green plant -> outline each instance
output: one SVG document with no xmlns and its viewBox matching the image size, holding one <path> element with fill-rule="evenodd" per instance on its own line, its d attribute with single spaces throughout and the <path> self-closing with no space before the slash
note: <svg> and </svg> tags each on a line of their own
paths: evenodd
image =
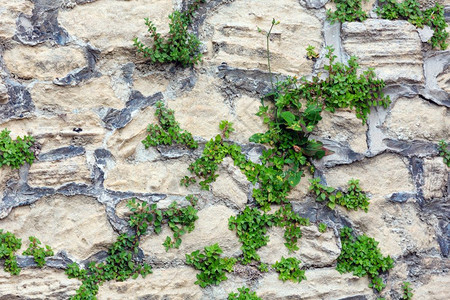
<svg viewBox="0 0 450 300">
<path fill-rule="evenodd" d="M 194 223 L 198 218 L 197 214 L 197 210 L 191 205 L 184 208 L 179 208 L 177 203 L 173 202 L 165 212 L 164 210 L 164 217 L 167 218 L 169 227 L 173 232 L 173 239 L 168 236 L 163 244 L 167 251 L 171 248 L 179 248 L 182 241 L 181 236 L 187 233 L 192 231 L 195 227 Z"/>
<path fill-rule="evenodd" d="M 334 209 L 336 204 L 338 204 L 348 209 L 349 210 L 353 209 L 354 210 L 362 209 L 366 212 L 368 211 L 369 201 L 368 197 L 361 189 L 359 185 L 359 180 L 355 179 L 352 179 L 348 181 L 349 188 L 348 186 L 347 192 L 343 192 L 332 187 L 325 186 L 320 183 L 320 178 L 309 179 L 311 184 L 309 188 L 312 193 L 316 195 L 316 201 L 320 201 L 319 202 L 327 200 L 328 202 L 327 204 L 329 208 Z"/>
<path fill-rule="evenodd" d="M 323 223 L 319 223 L 318 228 L 319 232 L 323 233 L 326 232 L 327 228 L 327 224 Z"/>
<path fill-rule="evenodd" d="M 283 257 L 282 257 L 280 262 L 277 261 L 276 263 L 272 265 L 279 274 L 279 279 L 283 281 L 289 280 L 300 283 L 302 280 L 306 280 L 305 271 L 300 269 L 300 265 L 301 261 L 297 259 L 292 257 L 287 259 Z"/>
<path fill-rule="evenodd" d="M 310 59 L 315 59 L 319 57 L 319 55 L 316 51 L 314 46 L 308 45 L 306 49 L 307 53 L 307 58 Z"/>
<path fill-rule="evenodd" d="M 37 263 L 38 267 L 43 267 L 45 263 L 45 257 L 52 256 L 54 255 L 54 253 L 50 246 L 46 245 L 45 246 L 45 250 L 43 247 L 39 246 L 41 243 L 36 237 L 31 236 L 29 237 L 30 243 L 27 249 L 23 253 L 23 255 L 28 255 L 33 256 L 36 263 Z"/>
<path fill-rule="evenodd" d="M 439 155 L 444 158 L 443 159 L 444 164 L 446 164 L 449 168 L 450 166 L 450 151 L 447 143 L 443 140 L 442 140 L 440 141 L 439 142 L 439 148 L 438 146 Z"/>
<path fill-rule="evenodd" d="M 3 229 L 0 229 L 0 259 L 5 259 L 4 266 L 4 270 L 14 275 L 19 275 L 21 270 L 18 266 L 16 258 L 15 252 L 20 249 L 22 244 L 20 239 L 13 234 L 9 232 L 3 233 Z"/>
<path fill-rule="evenodd" d="M 444 8 L 441 4 L 437 3 L 432 7 L 425 10 L 420 10 L 420 3 L 416 0 L 405 0 L 401 2 L 397 2 L 396 0 L 380 0 L 381 5 L 376 11 L 378 15 L 385 19 L 393 20 L 398 19 L 402 19 L 406 20 L 417 27 L 422 28 L 426 25 L 433 29 L 434 33 L 430 41 L 433 48 L 439 46 L 444 51 L 449 45 L 445 42 L 448 36 L 448 32 L 445 29 L 448 25 L 445 20 L 444 12 Z"/>
<path fill-rule="evenodd" d="M 352 235 L 352 228 L 344 227 L 340 233 L 342 248 L 341 253 L 337 260 L 337 265 L 336 269 L 341 273 L 352 272 L 356 276 L 361 277 L 368 275 L 371 280 L 369 287 L 373 287 L 380 292 L 385 286 L 379 274 L 393 268 L 393 259 L 389 256 L 383 257 L 378 247 L 379 243 L 372 238 L 362 235 L 355 238 Z"/>
<path fill-rule="evenodd" d="M 297 243 L 301 237 L 302 233 L 300 226 L 306 226 L 310 225 L 309 219 L 303 218 L 301 217 L 292 210 L 292 206 L 290 204 L 286 204 L 281 206 L 274 214 L 273 218 L 275 225 L 280 227 L 284 227 L 285 229 L 284 237 L 286 241 L 284 244 L 286 246 L 290 253 L 299 250 Z"/>
<path fill-rule="evenodd" d="M 403 294 L 402 299 L 407 300 L 411 300 L 414 294 L 412 293 L 412 289 L 409 282 L 404 282 L 402 287 L 403 291 Z"/>
<path fill-rule="evenodd" d="M 239 295 L 238 293 L 230 293 L 228 296 L 228 300 L 261 300 L 261 298 L 257 296 L 255 292 L 251 292 L 250 289 L 244 286 L 240 288 L 238 288 Z"/>
<path fill-rule="evenodd" d="M 199 48 L 200 42 L 194 34 L 188 32 L 188 28 L 192 23 L 192 18 L 194 13 L 198 8 L 201 2 L 202 4 L 206 0 L 195 0 L 188 8 L 185 12 L 175 11 L 169 15 L 170 22 L 169 25 L 169 33 L 166 38 L 162 37 L 160 33 L 158 33 L 155 25 L 147 17 L 145 20 L 145 24 L 148 28 L 150 35 L 153 40 L 153 47 L 148 47 L 136 38 L 133 40 L 134 44 L 137 48 L 137 51 L 143 53 L 144 57 L 150 57 L 153 62 L 167 63 L 168 62 L 178 62 L 185 66 L 197 64 L 201 60 L 202 56 L 199 52 Z"/>
<path fill-rule="evenodd" d="M 265 273 L 269 271 L 268 266 L 266 263 L 260 263 L 258 267 L 258 270 L 263 273 Z"/>
<path fill-rule="evenodd" d="M 185 145 L 187 147 L 192 149 L 196 149 L 198 147 L 198 143 L 193 139 L 192 134 L 188 132 L 181 129 L 179 123 L 175 120 L 174 111 L 165 107 L 164 103 L 160 101 L 156 102 L 156 110 L 155 115 L 158 119 L 159 125 L 150 124 L 147 128 L 148 135 L 142 142 L 146 148 L 151 146 L 166 145 L 172 145 L 173 143 Z"/>
<path fill-rule="evenodd" d="M 207 286 L 212 284 L 217 285 L 222 281 L 227 279 L 225 272 L 231 272 L 235 263 L 236 263 L 236 259 L 227 257 L 223 258 L 220 257 L 222 250 L 217 243 L 210 246 L 205 247 L 203 253 L 200 253 L 200 250 L 195 251 L 190 254 L 186 254 L 186 263 L 189 265 L 193 265 L 195 269 L 202 271 L 196 275 L 197 279 L 198 280 L 194 283 L 199 285 L 203 288 Z"/>
<path fill-rule="evenodd" d="M 233 127 L 233 123 L 225 120 L 222 120 L 219 125 L 219 128 L 221 131 L 222 138 L 229 138 L 229 135 L 236 130 Z"/>
<path fill-rule="evenodd" d="M 331 21 L 332 24 L 337 21 L 342 22 L 346 22 L 363 21 L 368 18 L 367 13 L 362 10 L 362 0 L 331 0 L 336 3 L 336 11 L 333 12 L 329 9 L 327 12 L 327 16 Z"/>
<path fill-rule="evenodd" d="M 18 137 L 14 141 L 10 136 L 10 131 L 3 129 L 0 134 L 0 167 L 7 165 L 13 169 L 17 169 L 21 167 L 26 162 L 30 164 L 34 163 L 35 157 L 34 153 L 30 151 L 30 147 L 34 145 L 34 138 L 30 136 Z"/>
</svg>

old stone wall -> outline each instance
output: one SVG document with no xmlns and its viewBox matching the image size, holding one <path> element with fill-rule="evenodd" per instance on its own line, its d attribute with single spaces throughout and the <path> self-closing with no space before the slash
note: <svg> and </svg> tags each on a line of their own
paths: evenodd
<svg viewBox="0 0 450 300">
<path fill-rule="evenodd" d="M 14 277 L 0 268 L 0 299 L 68 299 L 82 283 L 76 279 L 68 279 L 64 272 L 68 264 L 100 260 L 119 234 L 128 231 L 126 201 L 133 197 L 166 208 L 173 200 L 185 203 L 184 196 L 192 192 L 200 198 L 195 231 L 184 236 L 180 248 L 166 252 L 162 244 L 169 230 L 166 226 L 160 235 L 147 235 L 140 243 L 146 261 L 152 265 L 154 274 L 121 282 L 108 281 L 100 287 L 98 299 L 223 299 L 243 285 L 248 286 L 264 299 L 375 299 L 379 296 L 368 285 L 368 278 L 339 273 L 335 269 L 341 247 L 338 230 L 345 225 L 376 239 L 382 252 L 395 260 L 395 267 L 383 276 L 387 285 L 381 295 L 387 299 L 400 299 L 402 282 L 411 282 L 416 299 L 448 299 L 450 232 L 450 173 L 438 151 L 438 140 L 450 141 L 450 50 L 431 49 L 422 31 L 406 21 L 380 20 L 373 11 L 379 3 L 371 0 L 363 5 L 370 16 L 365 22 L 331 23 L 326 20 L 326 9 L 335 5 L 326 0 L 209 0 L 199 8 L 192 28 L 202 42 L 203 62 L 191 69 L 172 64 L 151 64 L 135 51 L 133 37 L 149 42 L 143 18 L 149 17 L 163 33 L 168 31 L 168 15 L 175 9 L 186 8 L 186 0 L 0 0 L 0 129 L 8 128 L 13 136 L 32 135 L 42 146 L 38 160 L 17 170 L 0 168 L 0 228 L 23 239 L 22 253 L 29 235 L 35 236 L 55 250 L 42 269 L 36 268 L 31 257 L 19 256 L 20 275 Z M 281 228 L 269 229 L 270 242 L 258 252 L 263 262 L 274 263 L 283 256 L 295 256 L 303 262 L 307 279 L 299 284 L 279 281 L 277 272 L 261 273 L 252 266 L 236 266 L 226 282 L 203 289 L 194 284 L 198 271 L 185 264 L 185 254 L 218 242 L 227 256 L 239 257 L 242 253 L 236 233 L 228 229 L 228 219 L 251 203 L 252 185 L 228 158 L 221 165 L 218 178 L 209 191 L 179 186 L 180 179 L 189 173 L 187 166 L 200 156 L 204 143 L 219 133 L 219 120 L 232 121 L 236 130 L 229 139 L 242 146 L 247 158 L 258 159 L 262 147 L 247 141 L 252 134 L 265 131 L 266 127 L 256 114 L 262 96 L 270 90 L 270 85 L 264 37 L 256 28 L 269 29 L 272 17 L 281 22 L 273 31 L 271 40 L 272 70 L 281 75 L 309 76 L 323 71 L 326 46 L 333 46 L 339 61 L 346 62 L 354 54 L 363 68 L 374 67 L 377 75 L 388 83 L 384 90 L 393 100 L 388 109 L 373 108 L 366 126 L 348 109 L 326 114 L 313 135 L 335 153 L 315 162 L 324 182 L 333 187 L 344 187 L 350 178 L 360 178 L 361 188 L 370 195 L 369 212 L 329 209 L 308 195 L 308 176 L 288 195 L 297 213 L 310 219 L 312 225 L 304 227 L 299 251 L 288 255 Z M 156 123 L 154 103 L 162 99 L 173 111 L 182 128 L 191 132 L 200 144 L 199 150 L 187 150 L 178 146 L 145 148 L 141 142 L 145 138 L 147 124 Z M 314 45 L 321 55 L 317 61 L 307 60 L 305 47 Z M 444 0 L 446 20 L 450 23 L 450 0 Z M 316 226 L 320 222 L 327 223 L 328 230 L 321 234 Z"/>
</svg>

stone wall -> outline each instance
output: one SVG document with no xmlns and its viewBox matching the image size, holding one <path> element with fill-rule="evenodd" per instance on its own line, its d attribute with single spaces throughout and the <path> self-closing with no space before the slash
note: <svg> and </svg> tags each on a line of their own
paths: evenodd
<svg viewBox="0 0 450 300">
<path fill-rule="evenodd" d="M 326 9 L 334 6 L 326 0 L 209 0 L 199 9 L 193 28 L 202 42 L 203 62 L 191 69 L 173 65 L 152 65 L 136 52 L 131 41 L 135 36 L 148 43 L 144 18 L 149 17 L 163 33 L 168 31 L 168 14 L 187 5 L 184 0 L 0 0 L 0 129 L 8 128 L 13 136 L 32 135 L 42 146 L 38 161 L 19 170 L 0 169 L 0 228 L 11 232 L 26 241 L 31 234 L 55 249 L 55 256 L 48 258 L 44 269 L 37 269 L 31 257 L 19 256 L 20 276 L 12 276 L 0 269 L 0 299 L 68 299 L 81 284 L 77 279 L 68 279 L 64 272 L 68 263 L 100 260 L 119 234 L 128 231 L 126 201 L 133 197 L 164 207 L 192 192 L 199 197 L 199 217 L 194 231 L 184 236 L 181 247 L 166 252 L 162 246 L 167 228 L 159 235 L 146 236 L 140 243 L 146 260 L 153 266 L 153 275 L 123 282 L 108 282 L 100 287 L 98 299 L 225 299 L 229 293 L 244 285 L 248 286 L 264 299 L 376 299 L 377 295 L 368 287 L 368 279 L 338 273 L 335 268 L 340 251 L 339 229 L 345 224 L 378 240 L 383 254 L 394 257 L 396 267 L 382 277 L 388 284 L 382 294 L 387 299 L 400 299 L 402 281 L 410 281 L 417 299 L 448 299 L 450 230 L 450 172 L 437 151 L 438 140 L 450 140 L 450 51 L 432 50 L 421 31 L 406 21 L 379 20 L 373 10 L 378 2 L 372 0 L 364 5 L 371 17 L 364 22 L 330 24 L 326 19 Z M 343 110 L 325 115 L 314 135 L 335 153 L 315 163 L 323 179 L 331 187 L 344 187 L 349 178 L 358 178 L 371 200 L 368 214 L 337 208 L 334 212 L 307 195 L 307 177 L 289 196 L 297 213 L 310 219 L 312 225 L 304 228 L 299 250 L 294 255 L 302 260 L 307 279 L 299 284 L 279 281 L 274 271 L 264 274 L 253 267 L 238 265 L 227 281 L 204 289 L 194 284 L 197 271 L 184 263 L 185 254 L 218 242 L 226 255 L 237 257 L 242 253 L 236 233 L 228 229 L 228 219 L 251 202 L 251 185 L 228 158 L 221 166 L 218 179 L 209 192 L 180 186 L 178 181 L 188 173 L 187 166 L 198 157 L 205 142 L 219 133 L 219 120 L 230 120 L 236 129 L 230 138 L 241 146 L 249 158 L 257 159 L 262 147 L 248 142 L 250 135 L 265 131 L 265 126 L 256 115 L 261 98 L 270 88 L 264 37 L 257 31 L 257 27 L 268 28 L 273 17 L 282 22 L 274 28 L 271 40 L 272 70 L 283 75 L 307 76 L 321 72 L 325 62 L 325 46 L 333 46 L 340 61 L 345 62 L 350 55 L 357 55 L 363 68 L 374 67 L 378 76 L 386 81 L 392 103 L 388 109 L 373 108 L 366 126 L 351 111 Z M 156 123 L 154 103 L 163 100 L 174 111 L 182 128 L 191 132 L 200 143 L 200 150 L 188 151 L 181 147 L 160 147 L 145 149 L 142 143 L 148 123 Z M 270 229 L 270 243 L 259 251 L 262 261 L 271 264 L 288 254 L 281 229 Z M 314 45 L 321 53 L 318 61 L 307 60 L 305 47 Z M 441 0 L 445 7 L 446 21 L 450 23 L 450 0 Z M 316 229 L 319 222 L 325 222 L 329 229 L 323 234 Z"/>
</svg>

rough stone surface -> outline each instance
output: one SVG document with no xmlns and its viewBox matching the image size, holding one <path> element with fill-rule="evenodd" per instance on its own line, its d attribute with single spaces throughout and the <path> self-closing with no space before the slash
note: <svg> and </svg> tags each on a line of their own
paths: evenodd
<svg viewBox="0 0 450 300">
<path fill-rule="evenodd" d="M 16 76 L 23 79 L 29 79 L 52 80 L 60 77 L 64 77 L 66 74 L 75 69 L 84 67 L 86 64 L 86 60 L 83 52 L 81 48 L 63 47 L 35 46 L 35 47 L 16 45 L 11 49 L 5 51 L 4 56 L 5 63 L 10 72 Z"/>
<path fill-rule="evenodd" d="M 432 141 L 436 143 L 441 139 L 448 140 L 450 137 L 450 122 L 448 121 L 450 117 L 450 109 L 430 103 L 427 101 L 416 97 L 411 99 L 407 98 L 401 98 L 396 101 L 384 125 L 388 130 L 389 133 L 399 140 L 425 140 Z M 415 118 L 410 118 L 411 111 L 413 111 L 417 114 Z"/>
<path fill-rule="evenodd" d="M 148 275 L 144 278 L 139 277 L 138 279 L 127 282 L 107 282 L 99 289 L 98 300 L 118 300 L 126 298 L 129 299 L 149 299 L 160 300 L 164 299 L 183 300 L 189 300 L 202 299 L 202 291 L 200 287 L 194 284 L 196 280 L 196 270 L 186 267 L 178 267 L 180 268 L 157 269 L 153 270 L 153 273 Z"/>
<path fill-rule="evenodd" d="M 413 286 L 414 292 L 414 297 L 417 297 L 419 299 L 429 299 L 444 300 L 448 298 L 447 292 L 441 287 L 448 286 L 450 280 L 448 274 L 444 276 L 432 276 L 427 283 L 417 287 Z"/>
<path fill-rule="evenodd" d="M 403 81 L 420 82 L 424 79 L 423 74 L 421 46 L 421 42 L 415 27 L 406 21 L 394 21 L 369 19 L 363 22 L 347 22 L 342 25 L 343 43 L 344 49 L 351 55 L 358 56 L 360 65 L 364 67 L 376 67 L 375 73 L 381 78 L 387 81 Z M 389 51 L 395 48 L 395 51 Z"/>
<path fill-rule="evenodd" d="M 4 104 L 5 103 L 9 100 L 8 91 L 6 85 L 4 83 L 2 78 L 0 76 L 0 104 Z"/>
<path fill-rule="evenodd" d="M 259 99 L 249 97 L 244 95 L 240 98 L 236 100 L 235 107 L 235 116 L 232 121 L 237 134 L 233 134 L 232 138 L 242 143 L 248 143 L 251 136 L 256 133 L 261 133 L 267 131 L 267 126 L 263 122 L 261 117 L 254 115 L 259 109 L 260 103 Z"/>
<path fill-rule="evenodd" d="M 0 220 L 0 228 L 12 232 L 23 241 L 21 251 L 24 251 L 27 247 L 28 236 L 35 236 L 44 244 L 50 245 L 54 251 L 65 250 L 74 258 L 78 260 L 86 259 L 91 255 L 103 250 L 107 250 L 108 246 L 116 240 L 116 235 L 109 224 L 106 216 L 105 207 L 97 202 L 92 198 L 81 196 L 68 197 L 60 196 L 54 196 L 38 200 L 34 205 L 14 208 L 7 218 Z"/>
<path fill-rule="evenodd" d="M 442 74 L 437 77 L 438 83 L 439 86 L 445 91 L 449 94 L 450 94 L 450 70 L 448 67 Z"/>
<path fill-rule="evenodd" d="M 71 182 L 90 184 L 91 182 L 91 175 L 87 165 L 86 159 L 82 156 L 79 156 L 60 161 L 38 161 L 32 165 L 29 172 L 28 183 L 32 186 L 40 186 L 57 187 Z"/>
<path fill-rule="evenodd" d="M 195 224 L 195 230 L 187 234 L 182 237 L 182 243 L 179 249 L 171 249 L 167 252 L 162 244 L 168 235 L 172 237 L 172 232 L 165 225 L 160 235 L 153 235 L 144 238 L 141 244 L 142 249 L 145 253 L 149 253 L 151 258 L 158 262 L 166 263 L 175 259 L 185 261 L 185 255 L 197 250 L 203 250 L 204 247 L 217 243 L 222 248 L 224 256 L 235 256 L 241 254 L 240 245 L 236 233 L 228 229 L 228 221 L 229 217 L 237 213 L 222 205 L 217 205 L 206 208 L 198 212 L 198 219 Z"/>
<path fill-rule="evenodd" d="M 450 175 L 448 167 L 443 163 L 443 159 L 439 157 L 440 158 L 426 159 L 424 161 L 424 182 L 423 191 L 425 199 L 436 198 L 440 198 L 447 194 L 447 187 L 449 175 Z"/>
<path fill-rule="evenodd" d="M 0 270 L 0 299 L 4 300 L 9 299 L 47 299 L 52 300 L 67 299 L 75 294 L 76 288 L 77 290 L 81 283 L 78 279 L 68 279 L 63 270 L 57 270 L 45 268 L 43 269 L 23 269 L 20 274 L 20 276 L 13 276 L 5 272 L 2 267 Z"/>
<path fill-rule="evenodd" d="M 258 295 L 264 299 L 335 299 L 343 299 L 357 296 L 372 299 L 372 292 L 368 287 L 368 280 L 365 278 L 359 278 L 349 274 L 340 274 L 333 268 L 321 268 L 323 269 L 308 270 L 304 273 L 308 280 L 300 282 L 300 284 L 287 281 L 283 283 L 279 281 L 277 272 L 268 275 L 261 280 Z"/>
<path fill-rule="evenodd" d="M 307 13 L 297 0 L 286 0 L 278 1 L 276 5 L 263 5 L 257 0 L 250 0 L 245 2 L 236 1 L 219 8 L 218 12 L 206 20 L 206 29 L 204 34 L 209 38 L 207 59 L 217 64 L 225 62 L 231 66 L 247 69 L 257 68 L 267 70 L 266 48 L 264 35 L 258 32 L 257 26 L 264 30 L 269 30 L 272 18 L 282 22 L 272 30 L 270 50 L 273 61 L 271 65 L 273 71 L 292 74 L 307 74 L 311 72 L 312 62 L 307 60 L 305 48 L 310 44 L 317 47 L 321 44 L 321 25 L 317 18 Z"/>
<path fill-rule="evenodd" d="M 16 28 L 16 19 L 20 13 L 31 14 L 31 10 L 33 6 L 30 1 L 22 0 L 0 0 L 0 38 L 12 38 L 15 32 Z"/>
<path fill-rule="evenodd" d="M 144 18 L 148 18 L 153 21 L 157 27 L 159 32 L 168 32 L 168 21 L 167 16 L 171 13 L 173 4 L 172 1 L 164 0 L 151 1 L 145 0 L 138 0 L 136 1 L 96 1 L 82 5 L 79 5 L 70 10 L 64 10 L 60 12 L 59 19 L 62 26 L 68 31 L 70 35 L 89 43 L 103 51 L 110 52 L 115 50 L 128 49 L 133 47 L 132 39 L 136 37 L 147 42 L 149 39 L 143 39 L 147 34 Z"/>
</svg>

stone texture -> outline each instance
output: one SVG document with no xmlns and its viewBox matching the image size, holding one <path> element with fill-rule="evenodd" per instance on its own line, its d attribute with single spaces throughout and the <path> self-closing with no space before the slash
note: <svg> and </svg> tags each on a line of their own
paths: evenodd
<svg viewBox="0 0 450 300">
<path fill-rule="evenodd" d="M 443 276 L 432 276 L 427 283 L 420 286 L 412 286 L 414 290 L 413 289 L 414 296 L 418 299 L 424 299 L 443 300 L 448 299 L 448 295 L 447 291 L 444 287 L 448 286 L 450 283 L 450 279 L 447 273 Z"/>
<path fill-rule="evenodd" d="M 5 166 L 1 168 L 0 169 L 0 199 L 3 199 L 7 185 L 8 185 L 8 181 L 18 181 L 19 179 L 19 172 L 18 170 L 14 170 L 6 166 Z"/>
<path fill-rule="evenodd" d="M 6 85 L 4 83 L 2 78 L 0 76 L 0 104 L 2 104 L 6 103 L 9 99 L 8 91 Z"/>
<path fill-rule="evenodd" d="M 80 183 L 91 184 L 91 175 L 87 165 L 86 158 L 83 156 L 79 156 L 60 161 L 38 161 L 32 164 L 29 173 L 28 182 L 30 186 L 35 186 L 58 187 L 68 183 Z"/>
<path fill-rule="evenodd" d="M 237 99 L 235 103 L 235 115 L 232 120 L 234 127 L 236 131 L 232 134 L 231 138 L 242 143 L 248 143 L 251 136 L 256 133 L 261 133 L 267 131 L 267 125 L 264 124 L 262 118 L 255 115 L 259 110 L 259 107 L 261 104 L 259 99 L 249 97 L 244 95 Z"/>
<path fill-rule="evenodd" d="M 181 159 L 182 160 L 162 161 L 135 163 L 117 162 L 115 166 L 106 173 L 105 180 L 105 188 L 117 191 L 129 191 L 145 193 L 165 193 L 181 195 L 185 195 L 189 193 L 187 188 L 181 186 L 180 181 L 184 176 L 191 175 L 187 169 L 189 165 L 188 161 Z"/>
<path fill-rule="evenodd" d="M 77 6 L 70 10 L 61 11 L 59 15 L 59 20 L 62 26 L 68 31 L 70 35 L 89 43 L 103 52 L 109 52 L 115 50 L 134 48 L 132 39 L 137 37 L 146 42 L 147 30 L 144 19 L 148 17 L 157 27 L 160 33 L 168 32 L 168 20 L 167 16 L 172 12 L 173 1 L 165 0 L 159 0 L 113 1 L 106 1 L 102 0 Z"/>
<path fill-rule="evenodd" d="M 291 201 L 296 201 L 302 202 L 307 201 L 306 196 L 309 192 L 309 188 L 310 184 L 309 179 L 313 178 L 309 172 L 309 171 L 305 170 L 302 178 L 299 184 L 292 189 L 287 198 Z"/>
<path fill-rule="evenodd" d="M 220 133 L 219 124 L 221 120 L 227 120 L 229 117 L 229 109 L 225 103 L 223 97 L 218 90 L 218 82 L 211 77 L 203 74 L 198 80 L 194 88 L 190 91 L 179 96 L 176 101 L 168 101 L 167 106 L 175 111 L 175 118 L 180 124 L 182 129 L 189 131 L 195 136 L 200 136 L 208 140 Z"/>
<path fill-rule="evenodd" d="M 66 197 L 58 195 L 41 199 L 31 206 L 26 206 L 14 208 L 6 219 L 0 220 L 0 228 L 13 233 L 18 237 L 22 239 L 23 243 L 20 252 L 25 250 L 28 245 L 27 241 L 29 236 L 35 236 L 44 244 L 50 245 L 55 253 L 64 249 L 72 257 L 79 260 L 84 259 L 100 251 L 105 250 L 116 240 L 116 235 L 109 224 L 106 216 L 105 207 L 92 198 L 81 196 Z"/>
<path fill-rule="evenodd" d="M 443 163 L 443 159 L 441 157 L 435 158 L 425 159 L 423 168 L 424 170 L 424 184 L 422 188 L 425 199 L 435 198 L 439 198 L 444 196 L 447 189 L 448 180 L 449 176 L 449 170 L 447 166 Z"/>
<path fill-rule="evenodd" d="M 169 80 L 161 74 L 146 74 L 142 76 L 133 76 L 133 88 L 139 91 L 145 96 L 149 96 L 154 94 L 158 92 L 162 92 L 166 90 L 169 84 Z"/>
<path fill-rule="evenodd" d="M 228 221 L 229 217 L 237 213 L 222 205 L 217 205 L 202 209 L 198 213 L 198 219 L 195 224 L 195 229 L 190 233 L 185 234 L 182 238 L 182 242 L 179 249 L 170 249 L 167 253 L 162 245 L 167 235 L 172 236 L 172 232 L 165 225 L 160 235 L 145 236 L 141 243 L 141 247 L 146 254 L 150 255 L 154 260 L 166 263 L 175 259 L 185 261 L 185 253 L 190 253 L 197 250 L 216 243 L 222 248 L 224 256 L 235 256 L 241 253 L 240 247 L 241 245 L 237 237 L 235 232 L 228 229 Z"/>
<path fill-rule="evenodd" d="M 282 282 L 278 279 L 278 273 L 272 273 L 264 277 L 260 282 L 257 292 L 260 297 L 264 299 L 300 299 L 304 300 L 323 299 L 342 299 L 359 296 L 362 299 L 374 299 L 372 290 L 368 286 L 368 278 L 359 278 L 348 273 L 342 275 L 333 268 L 323 268 L 319 269 L 306 270 L 305 274 L 308 279 L 298 284 L 290 281 Z"/>
<path fill-rule="evenodd" d="M 432 141 L 436 144 L 440 139 L 449 140 L 450 138 L 450 122 L 448 121 L 450 117 L 450 109 L 433 104 L 425 100 L 416 97 L 411 99 L 407 98 L 399 98 L 394 104 L 383 126 L 389 134 L 395 138 L 402 140 L 423 140 Z M 415 117 L 411 119 L 411 112 L 414 112 Z"/>
<path fill-rule="evenodd" d="M 297 0 L 285 0 L 277 1 L 277 5 L 267 1 L 250 0 L 244 2 L 236 1 L 219 8 L 217 12 L 207 19 L 204 35 L 209 38 L 207 59 L 216 64 L 225 62 L 234 67 L 249 69 L 259 68 L 267 71 L 266 40 L 265 35 L 258 32 L 257 26 L 264 30 L 269 30 L 272 18 L 280 20 L 280 24 L 274 27 L 272 31 L 270 49 L 272 58 L 271 65 L 272 71 L 291 74 L 310 74 L 313 61 L 307 60 L 305 48 L 310 44 L 318 48 L 322 42 L 321 31 L 321 25 L 318 19 L 306 11 Z"/>
<path fill-rule="evenodd" d="M 10 38 L 14 35 L 16 28 L 16 19 L 20 13 L 31 14 L 31 12 L 33 5 L 30 1 L 22 0 L 0 0 L 0 38 Z"/>
<path fill-rule="evenodd" d="M 375 74 L 386 81 L 401 81 L 420 82 L 424 80 L 423 75 L 421 44 L 416 28 L 406 21 L 392 21 L 380 19 L 369 19 L 363 22 L 347 22 L 342 25 L 342 30 L 343 46 L 346 52 L 351 55 L 357 56 L 359 64 L 364 68 L 371 67 L 375 67 Z M 397 49 L 392 52 L 391 49 Z"/>
<path fill-rule="evenodd" d="M 59 114 L 55 116 L 51 115 L 20 120 L 15 120 L 2 124 L 2 126 L 11 130 L 11 137 L 16 138 L 17 136 L 32 135 L 38 142 L 42 144 L 42 153 L 53 149 L 71 145 L 78 146 L 83 146 L 87 149 L 96 149 L 101 145 L 105 130 L 101 125 L 99 117 L 91 112 L 79 114 Z"/>
<path fill-rule="evenodd" d="M 337 240 L 334 235 L 333 230 L 329 229 L 324 233 L 320 233 L 315 225 L 309 226 L 301 226 L 302 237 L 298 242 L 299 250 L 294 253 L 290 253 L 284 244 L 286 242 L 283 236 L 284 234 L 284 229 L 277 227 L 271 228 L 268 233 L 269 237 L 269 241 L 267 245 L 261 248 L 258 252 L 263 262 L 273 264 L 280 260 L 282 256 L 286 258 L 289 257 L 296 257 L 302 261 L 302 266 L 324 267 L 333 265 L 340 253 L 340 250 L 337 245 Z"/>
<path fill-rule="evenodd" d="M 100 287 L 98 295 L 98 300 L 144 299 L 161 300 L 165 299 L 178 300 L 188 300 L 201 299 L 202 293 L 202 289 L 197 285 L 195 285 L 197 271 L 195 269 L 186 267 L 177 267 L 179 268 L 158 269 L 154 269 L 152 274 L 147 275 L 146 278 L 139 277 L 137 280 L 130 280 L 123 282 L 106 282 Z"/>
<path fill-rule="evenodd" d="M 363 125 L 361 120 L 356 118 L 355 113 L 352 111 L 339 110 L 334 113 L 326 112 L 326 111 L 322 113 L 322 119 L 318 124 L 313 134 L 325 139 L 336 141 L 336 142 L 348 145 L 352 150 L 358 153 L 363 153 L 367 151 L 366 133 L 367 129 L 367 125 Z"/>
<path fill-rule="evenodd" d="M 51 84 L 37 83 L 31 90 L 31 96 L 37 108 L 42 110 L 51 109 L 55 112 L 61 113 L 78 112 L 87 111 L 94 108 L 109 107 L 119 109 L 123 108 L 126 105 L 116 97 L 112 89 L 109 78 L 105 76 L 100 77 L 74 87 L 62 87 Z"/>
<path fill-rule="evenodd" d="M 34 47 L 19 45 L 15 45 L 14 47 L 5 51 L 4 56 L 5 63 L 10 72 L 19 78 L 26 79 L 52 80 L 60 77 L 64 77 L 66 74 L 75 69 L 84 67 L 87 63 L 82 49 L 78 48 L 66 47 L 34 46 Z"/>
<path fill-rule="evenodd" d="M 4 300 L 13 299 L 46 299 L 53 300 L 68 299 L 75 294 L 81 283 L 78 279 L 69 279 L 63 270 L 57 270 L 45 268 L 43 269 L 22 269 L 22 270 L 19 276 L 14 276 L 4 271 L 0 267 L 0 299 Z"/>
<path fill-rule="evenodd" d="M 438 84 L 440 87 L 441 88 L 449 94 L 450 94 L 450 67 L 448 67 L 444 72 L 437 77 Z"/>
<path fill-rule="evenodd" d="M 334 187 L 347 188 L 347 183 L 351 178 L 360 179 L 360 185 L 363 191 L 368 192 L 377 197 L 387 195 L 396 192 L 414 192 L 414 187 L 411 175 L 408 169 L 408 161 L 399 156 L 390 154 L 382 154 L 373 158 L 361 161 L 348 166 L 340 166 L 326 170 L 325 175 L 328 185 Z"/>
</svg>

